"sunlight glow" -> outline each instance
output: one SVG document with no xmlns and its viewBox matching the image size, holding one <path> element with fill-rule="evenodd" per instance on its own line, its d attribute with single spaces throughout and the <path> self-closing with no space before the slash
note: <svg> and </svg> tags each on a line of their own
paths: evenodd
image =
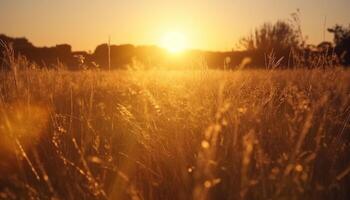
<svg viewBox="0 0 350 200">
<path fill-rule="evenodd" d="M 183 33 L 179 32 L 168 32 L 162 37 L 161 42 L 161 47 L 162 47 L 168 50 L 169 52 L 174 53 L 178 53 L 184 51 L 187 47 L 187 39 Z"/>
</svg>

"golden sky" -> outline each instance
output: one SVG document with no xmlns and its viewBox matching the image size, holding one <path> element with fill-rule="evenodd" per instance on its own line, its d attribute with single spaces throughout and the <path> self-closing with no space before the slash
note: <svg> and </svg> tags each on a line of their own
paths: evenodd
<svg viewBox="0 0 350 200">
<path fill-rule="evenodd" d="M 309 36 L 309 43 L 319 43 L 323 37 L 323 30 L 324 16 L 327 16 L 327 25 L 332 27 L 335 23 L 344 24 L 350 24 L 350 14 L 347 10 L 350 6 L 350 0 L 233 0 L 179 0 L 173 1 L 157 0 L 21 0 L 0 0 L 0 33 L 4 33 L 10 36 L 19 37 L 25 36 L 37 46 L 50 46 L 61 43 L 68 43 L 72 45 L 74 50 L 93 50 L 99 44 L 107 42 L 109 35 L 113 44 L 123 44 L 128 43 L 138 45 L 161 45 L 164 37 L 171 33 L 180 33 L 186 37 L 186 47 L 199 49 L 224 51 L 232 49 L 241 37 L 249 33 L 257 26 L 265 22 L 273 22 L 279 19 L 287 19 L 298 7 L 301 11 L 302 27 L 305 35 Z M 327 34 L 327 39 L 332 40 L 331 35 Z"/>
</svg>

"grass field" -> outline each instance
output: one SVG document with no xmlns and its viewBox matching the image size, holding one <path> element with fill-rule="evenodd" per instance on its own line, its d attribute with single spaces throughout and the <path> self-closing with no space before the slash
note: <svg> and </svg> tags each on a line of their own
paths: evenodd
<svg viewBox="0 0 350 200">
<path fill-rule="evenodd" d="M 62 70 L 25 70 L 4 72 L 0 76 L 0 199 L 202 199 L 350 199 L 350 169 L 350 72 L 341 68 L 325 70 L 257 70 L 223 71 L 206 70 L 170 71 L 165 70 L 104 72 L 95 71 L 70 72 Z"/>
</svg>

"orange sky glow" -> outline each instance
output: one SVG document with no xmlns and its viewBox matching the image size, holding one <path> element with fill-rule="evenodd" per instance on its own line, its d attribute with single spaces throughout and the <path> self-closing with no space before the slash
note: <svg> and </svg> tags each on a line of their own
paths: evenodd
<svg viewBox="0 0 350 200">
<path fill-rule="evenodd" d="M 96 45 L 107 42 L 109 35 L 113 44 L 155 45 L 164 46 L 164 39 L 170 33 L 182 34 L 183 39 L 173 41 L 169 43 L 182 43 L 186 41 L 180 48 L 187 48 L 222 51 L 230 50 L 235 47 L 241 37 L 247 35 L 256 27 L 265 22 L 273 22 L 279 19 L 288 19 L 289 15 L 299 7 L 301 14 L 303 33 L 308 36 L 309 43 L 318 43 L 323 40 L 324 19 L 327 15 L 327 27 L 337 24 L 350 24 L 350 14 L 347 10 L 350 6 L 350 0 L 310 0 L 306 1 L 298 0 L 248 0 L 244 1 L 232 0 L 196 0 L 190 1 L 180 0 L 176 1 L 150 0 L 64 0 L 57 1 L 47 0 L 33 0 L 29 1 L 19 0 L 1 0 L 0 5 L 0 17 L 2 21 L 0 27 L 0 32 L 14 37 L 26 37 L 37 46 L 50 46 L 61 43 L 70 43 L 74 50 L 89 50 L 93 51 Z M 332 40 L 331 35 L 327 34 L 325 39 Z"/>
</svg>

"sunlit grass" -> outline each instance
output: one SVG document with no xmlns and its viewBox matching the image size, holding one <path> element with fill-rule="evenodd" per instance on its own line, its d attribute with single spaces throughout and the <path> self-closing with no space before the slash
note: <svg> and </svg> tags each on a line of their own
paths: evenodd
<svg viewBox="0 0 350 200">
<path fill-rule="evenodd" d="M 350 110 L 350 72 L 337 68 L 328 70 L 276 70 L 272 71 L 254 70 L 232 71 L 200 70 L 163 70 L 103 72 L 94 71 L 71 72 L 60 70 L 33 70 L 11 71 L 1 75 L 0 96 L 0 128 L 1 132 L 0 151 L 0 170 L 0 196 L 6 198 L 17 196 L 23 198 L 98 199 L 307 199 L 311 198 L 324 199 L 336 194 L 348 198 L 349 156 L 350 151 L 348 134 Z"/>
</svg>

